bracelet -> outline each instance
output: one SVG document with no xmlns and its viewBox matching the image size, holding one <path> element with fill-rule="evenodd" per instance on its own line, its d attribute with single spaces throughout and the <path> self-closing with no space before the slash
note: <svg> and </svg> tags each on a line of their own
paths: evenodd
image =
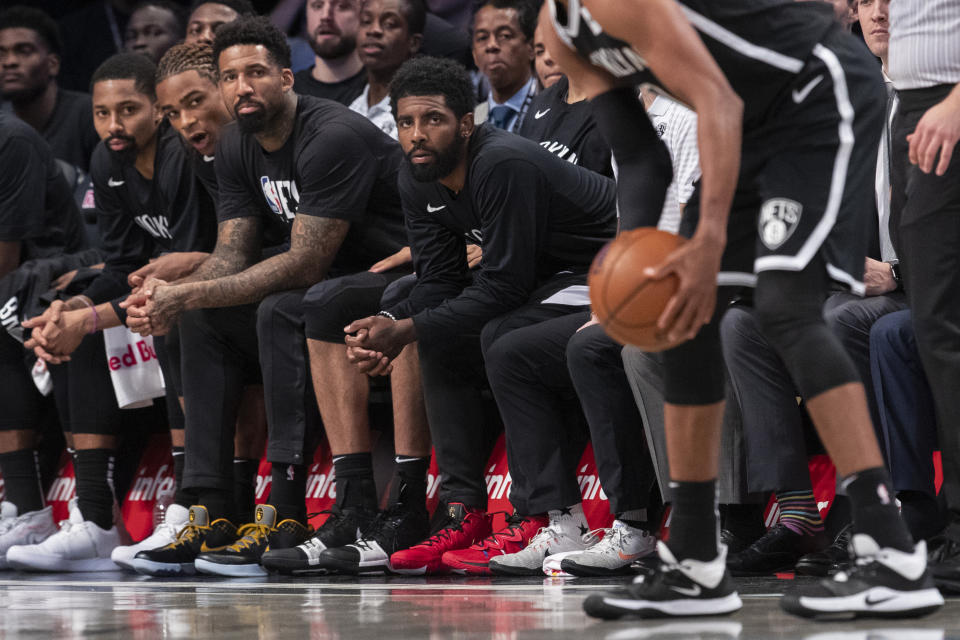
<svg viewBox="0 0 960 640">
<path fill-rule="evenodd" d="M 99 316 L 97 312 L 94 304 L 88 302 L 85 297 L 80 299 L 88 306 L 92 313 L 93 321 L 93 325 L 89 333 L 90 334 L 96 333 L 98 328 L 99 320 Z"/>
<path fill-rule="evenodd" d="M 385 310 L 380 310 L 377 315 L 385 317 L 390 319 L 395 322 L 397 321 L 397 318 L 391 313 Z"/>
</svg>

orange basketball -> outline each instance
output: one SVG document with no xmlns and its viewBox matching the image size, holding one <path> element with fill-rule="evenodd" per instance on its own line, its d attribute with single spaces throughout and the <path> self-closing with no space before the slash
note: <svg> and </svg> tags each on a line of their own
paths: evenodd
<svg viewBox="0 0 960 640">
<path fill-rule="evenodd" d="M 650 280 L 642 273 L 646 267 L 658 265 L 675 249 L 687 240 L 681 237 L 649 226 L 623 232 L 600 251 L 592 263 L 588 279 L 592 308 L 608 335 L 619 342 L 634 345 L 646 351 L 658 351 L 672 346 L 664 336 L 658 335 L 657 321 L 669 300 L 678 289 L 679 279 L 673 274 L 661 280 Z"/>
</svg>

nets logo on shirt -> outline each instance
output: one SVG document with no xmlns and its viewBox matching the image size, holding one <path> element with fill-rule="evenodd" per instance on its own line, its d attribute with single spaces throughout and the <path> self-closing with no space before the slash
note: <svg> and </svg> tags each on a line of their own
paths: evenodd
<svg viewBox="0 0 960 640">
<path fill-rule="evenodd" d="M 290 180 L 273 180 L 263 175 L 260 179 L 262 189 L 268 205 L 274 213 L 290 221 L 295 217 L 299 201 L 299 193 L 295 182 Z"/>
<path fill-rule="evenodd" d="M 135 217 L 135 222 L 149 233 L 152 237 L 172 240 L 172 235 L 169 229 L 169 222 L 166 216 L 163 215 L 153 216 L 145 214 Z"/>
</svg>

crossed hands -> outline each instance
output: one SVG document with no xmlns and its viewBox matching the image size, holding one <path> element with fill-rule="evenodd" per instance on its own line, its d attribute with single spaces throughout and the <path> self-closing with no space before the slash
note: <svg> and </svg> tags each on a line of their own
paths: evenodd
<svg viewBox="0 0 960 640">
<path fill-rule="evenodd" d="M 348 360 L 362 372 L 372 377 L 377 376 L 389 375 L 393 369 L 392 362 L 401 352 L 406 345 L 416 339 L 414 326 L 412 320 L 406 319 L 396 321 L 384 316 L 377 315 L 357 320 L 344 328 Z"/>
<path fill-rule="evenodd" d="M 70 360 L 70 355 L 79 345 L 92 328 L 93 312 L 83 298 L 77 297 L 66 301 L 56 300 L 40 315 L 24 321 L 21 326 L 32 331 L 24 344 L 25 348 L 33 350 L 37 357 L 50 364 L 60 364 Z"/>
<path fill-rule="evenodd" d="M 148 275 L 141 286 L 137 287 L 120 306 L 127 311 L 127 325 L 130 330 L 143 336 L 167 334 L 183 309 L 183 305 L 167 282 Z"/>
</svg>

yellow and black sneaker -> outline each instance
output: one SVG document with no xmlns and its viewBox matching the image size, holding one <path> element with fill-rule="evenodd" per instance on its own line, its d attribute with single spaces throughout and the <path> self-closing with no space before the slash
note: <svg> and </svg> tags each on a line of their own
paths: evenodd
<svg viewBox="0 0 960 640">
<path fill-rule="evenodd" d="M 235 526 L 226 519 L 219 519 L 210 524 L 208 511 L 204 506 L 193 505 L 189 510 L 187 524 L 178 532 L 176 541 L 153 550 L 140 551 L 131 562 L 131 566 L 140 574 L 154 576 L 174 576 L 191 575 L 196 574 L 195 561 L 201 552 L 218 550 L 235 541 L 239 534 Z"/>
<path fill-rule="evenodd" d="M 232 544 L 218 551 L 200 554 L 196 561 L 196 567 L 199 572 L 208 574 L 232 577 L 249 577 L 266 576 L 268 571 L 260 565 L 261 556 L 270 548 L 280 549 L 297 546 L 312 535 L 313 530 L 294 520 L 286 519 L 276 525 L 277 515 L 276 509 L 269 505 L 257 505 L 256 510 L 255 521 L 240 528 L 241 537 Z"/>
</svg>

